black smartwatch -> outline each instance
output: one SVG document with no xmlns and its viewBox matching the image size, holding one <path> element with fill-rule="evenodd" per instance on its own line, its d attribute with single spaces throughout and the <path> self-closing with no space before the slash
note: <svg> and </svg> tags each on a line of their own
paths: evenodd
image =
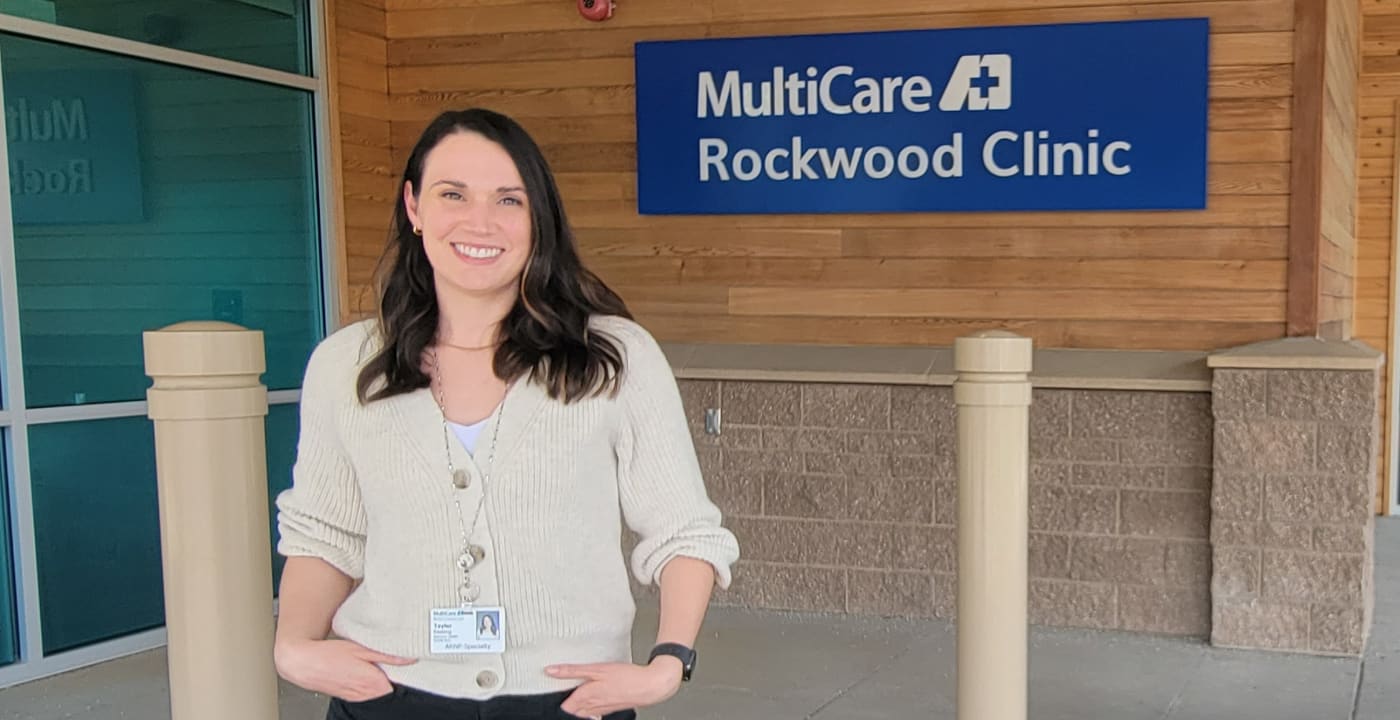
<svg viewBox="0 0 1400 720">
<path fill-rule="evenodd" d="M 686 682 L 690 681 L 697 657 L 697 653 L 692 649 L 678 643 L 661 643 L 654 647 L 647 662 L 649 663 L 659 656 L 666 655 L 673 656 L 679 659 L 682 663 L 683 668 L 682 681 Z"/>
</svg>

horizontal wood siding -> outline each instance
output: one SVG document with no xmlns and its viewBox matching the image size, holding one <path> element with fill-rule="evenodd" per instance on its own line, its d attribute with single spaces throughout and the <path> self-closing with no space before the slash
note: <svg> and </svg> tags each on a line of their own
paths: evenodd
<svg viewBox="0 0 1400 720">
<path fill-rule="evenodd" d="M 359 287 L 368 280 L 366 263 L 383 249 L 394 180 L 382 167 L 398 168 L 425 123 L 441 110 L 484 104 L 517 117 L 539 139 L 556 171 L 588 263 L 619 289 L 649 327 L 664 340 L 844 344 L 946 344 L 974 327 L 1003 326 L 1029 334 L 1042 346 L 1209 349 L 1282 336 L 1286 324 L 1294 77 L 1293 0 L 1111 2 L 1104 0 L 872 0 L 846 4 L 780 0 L 656 0 L 623 4 L 606 24 L 583 21 L 572 4 L 550 0 L 386 0 L 389 157 L 384 156 L 382 120 L 357 115 L 362 143 L 353 149 L 362 170 L 348 175 L 350 283 Z M 635 210 L 635 133 L 632 46 L 639 40 L 1180 17 L 1207 16 L 1212 21 L 1209 208 L 1202 212 L 833 215 L 692 217 L 640 217 Z M 367 98 L 379 90 L 378 78 L 364 77 L 355 86 Z"/>
<path fill-rule="evenodd" d="M 392 155 L 385 0 L 335 0 L 327 3 L 334 92 L 337 109 L 340 195 L 343 232 L 341 266 L 342 321 L 374 312 L 374 302 L 370 289 L 373 272 L 383 250 L 393 206 L 396 171 Z"/>
<path fill-rule="evenodd" d="M 1355 338 L 1387 353 L 1383 388 L 1394 380 L 1390 355 L 1394 279 L 1393 271 L 1395 239 L 1394 218 L 1396 110 L 1400 100 L 1400 0 L 1368 0 L 1362 3 L 1358 132 L 1359 138 L 1357 220 L 1355 255 L 1355 300 L 1353 316 Z M 1388 479 L 1391 471 L 1387 453 L 1383 449 L 1377 486 L 1377 508 L 1387 508 L 1390 504 Z M 1382 402 L 1385 438 L 1390 438 L 1393 421 L 1388 402 Z"/>
</svg>

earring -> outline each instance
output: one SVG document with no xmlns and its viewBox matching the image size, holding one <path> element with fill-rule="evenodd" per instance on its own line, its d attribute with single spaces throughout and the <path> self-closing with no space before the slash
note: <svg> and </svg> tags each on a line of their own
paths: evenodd
<svg viewBox="0 0 1400 720">
<path fill-rule="evenodd" d="M 422 235 L 422 231 L 420 227 L 414 225 L 413 232 L 415 235 L 420 236 Z"/>
</svg>

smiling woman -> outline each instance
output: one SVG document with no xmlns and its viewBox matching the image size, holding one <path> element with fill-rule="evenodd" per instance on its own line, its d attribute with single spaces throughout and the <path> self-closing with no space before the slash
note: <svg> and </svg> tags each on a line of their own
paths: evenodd
<svg viewBox="0 0 1400 720">
<path fill-rule="evenodd" d="M 499 378 L 515 378 L 527 370 L 542 373 L 553 395 L 569 400 L 597 388 L 607 375 L 621 368 L 618 348 L 605 338 L 587 333 L 591 315 L 631 316 L 620 298 L 582 264 L 555 180 L 539 147 L 517 122 L 488 110 L 443 113 L 426 128 L 407 161 L 393 221 L 393 237 L 381 264 L 379 317 L 387 344 L 359 375 L 360 400 L 381 399 L 424 386 L 429 378 L 419 362 L 422 352 L 433 342 L 452 349 L 498 349 L 488 363 Z M 501 320 L 498 326 L 469 327 L 441 309 L 462 304 L 481 305 L 486 314 Z M 369 384 L 382 375 L 384 386 L 371 393 Z M 473 360 L 448 356 L 448 364 Z"/>
<path fill-rule="evenodd" d="M 635 718 L 635 709 L 664 702 L 688 679 L 700 627 L 714 586 L 728 587 L 739 548 L 705 489 L 674 374 L 658 343 L 631 318 L 621 299 L 583 266 L 553 177 L 539 148 L 516 122 L 492 111 L 470 110 L 443 114 L 427 127 L 407 161 L 381 284 L 379 317 L 346 327 L 319 346 L 307 368 L 295 486 L 279 498 L 280 551 L 289 558 L 283 576 L 276 657 L 279 672 L 292 683 L 332 696 L 330 720 L 462 716 Z M 638 582 L 661 586 L 661 614 L 656 646 L 644 666 L 631 662 L 634 606 L 627 566 Z M 621 546 L 624 522 L 640 539 L 627 560 Z"/>
<path fill-rule="evenodd" d="M 477 133 L 461 132 L 447 136 L 427 156 L 421 194 L 411 181 L 403 184 L 404 204 L 415 235 L 423 236 L 423 247 L 444 286 L 438 292 L 466 295 L 497 295 L 509 290 L 523 270 L 532 248 L 530 212 L 526 191 L 508 151 Z M 451 328 L 443 342 L 476 345 L 491 339 L 463 337 Z"/>
</svg>

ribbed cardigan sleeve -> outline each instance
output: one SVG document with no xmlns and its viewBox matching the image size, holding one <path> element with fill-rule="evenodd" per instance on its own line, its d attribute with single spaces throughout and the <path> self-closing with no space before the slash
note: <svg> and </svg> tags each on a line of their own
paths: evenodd
<svg viewBox="0 0 1400 720">
<path fill-rule="evenodd" d="M 736 537 L 722 526 L 721 511 L 708 497 L 676 381 L 667 358 L 650 334 L 635 325 L 618 333 L 619 339 L 625 339 L 626 357 L 618 400 L 623 414 L 617 445 L 620 498 L 625 521 L 640 537 L 631 557 L 632 572 L 643 584 L 659 584 L 661 570 L 673 557 L 684 556 L 706 561 L 715 568 L 718 586 L 728 588 L 732 580 L 731 567 L 740 555 Z"/>
<path fill-rule="evenodd" d="M 346 354 L 354 352 L 339 336 L 333 336 L 313 350 L 305 373 L 300 404 L 300 430 L 292 486 L 279 495 L 276 502 L 279 534 L 278 552 L 285 556 L 307 556 L 320 558 L 356 580 L 363 576 L 365 539 L 367 523 L 354 471 L 343 445 L 338 422 L 339 409 L 355 401 L 352 374 L 344 369 L 354 364 Z"/>
</svg>

